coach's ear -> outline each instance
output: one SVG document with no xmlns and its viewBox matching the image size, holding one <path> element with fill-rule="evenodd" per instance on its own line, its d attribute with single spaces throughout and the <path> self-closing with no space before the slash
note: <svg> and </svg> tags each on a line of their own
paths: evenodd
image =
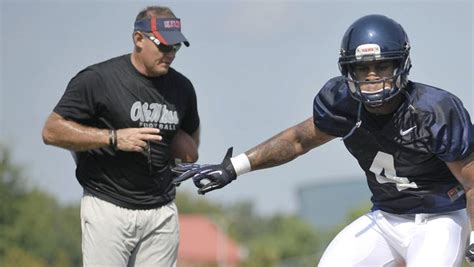
<svg viewBox="0 0 474 267">
<path fill-rule="evenodd" d="M 141 50 L 143 47 L 144 38 L 143 34 L 137 31 L 135 31 L 134 33 L 133 31 L 132 37 L 134 44 L 134 45 L 137 50 Z"/>
</svg>

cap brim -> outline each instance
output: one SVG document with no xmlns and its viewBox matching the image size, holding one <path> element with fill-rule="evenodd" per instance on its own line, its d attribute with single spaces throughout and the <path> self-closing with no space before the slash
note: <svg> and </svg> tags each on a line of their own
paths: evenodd
<svg viewBox="0 0 474 267">
<path fill-rule="evenodd" d="M 172 45 L 180 43 L 184 43 L 185 46 L 189 47 L 190 44 L 183 34 L 179 31 L 161 31 L 159 34 L 163 37 L 168 45 Z M 152 33 L 157 37 L 155 32 Z"/>
</svg>

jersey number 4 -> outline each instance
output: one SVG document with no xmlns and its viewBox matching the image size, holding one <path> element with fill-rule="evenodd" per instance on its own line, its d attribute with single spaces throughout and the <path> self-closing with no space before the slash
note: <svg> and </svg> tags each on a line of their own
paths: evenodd
<svg viewBox="0 0 474 267">
<path fill-rule="evenodd" d="M 396 173 L 393 156 L 389 154 L 379 151 L 376 155 L 370 168 L 370 171 L 374 173 L 377 181 L 380 183 L 395 183 L 396 186 L 399 192 L 408 188 L 417 188 L 416 183 L 410 181 L 405 177 L 398 177 Z"/>
</svg>

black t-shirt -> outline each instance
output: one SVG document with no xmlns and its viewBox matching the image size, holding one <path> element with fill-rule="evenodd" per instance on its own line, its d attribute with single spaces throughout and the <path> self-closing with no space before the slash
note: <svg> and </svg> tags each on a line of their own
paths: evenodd
<svg viewBox="0 0 474 267">
<path fill-rule="evenodd" d="M 327 82 L 314 99 L 313 114 L 315 125 L 321 130 L 331 135 L 342 137 L 348 135 L 358 120 L 362 122 L 360 126 L 344 140 L 345 146 L 356 159 L 366 175 L 369 187 L 372 193 L 373 208 L 399 214 L 422 213 L 433 213 L 457 210 L 465 207 L 466 203 L 462 188 L 445 163 L 463 159 L 472 153 L 474 148 L 474 128 L 467 111 L 457 97 L 444 90 L 420 83 L 409 82 L 406 89 L 407 93 L 404 101 L 391 117 L 380 120 L 363 109 L 358 119 L 358 110 L 359 102 L 351 97 L 345 81 L 339 76 Z"/>
<path fill-rule="evenodd" d="M 145 152 L 141 153 L 135 152 L 115 151 L 107 147 L 76 153 L 76 177 L 84 189 L 105 200 L 126 208 L 141 209 L 156 208 L 173 200 L 175 196 L 175 188 L 171 182 L 171 174 L 169 166 L 171 141 L 179 128 L 190 134 L 197 130 L 199 123 L 195 91 L 190 81 L 183 75 L 171 68 L 167 74 L 156 78 L 149 78 L 142 75 L 132 66 L 130 53 L 90 66 L 80 72 L 70 81 L 64 94 L 53 111 L 68 119 L 92 127 L 110 129 L 145 127 L 160 128 L 161 142 L 151 142 L 151 153 Z"/>
</svg>

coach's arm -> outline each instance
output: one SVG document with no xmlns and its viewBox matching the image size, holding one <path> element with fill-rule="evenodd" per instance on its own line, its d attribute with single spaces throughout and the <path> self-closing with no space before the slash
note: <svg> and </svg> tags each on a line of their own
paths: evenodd
<svg viewBox="0 0 474 267">
<path fill-rule="evenodd" d="M 449 168 L 462 185 L 464 189 L 467 203 L 467 211 L 469 218 L 471 229 L 474 229 L 474 151 L 469 156 L 462 160 L 451 162 L 446 163 Z M 474 232 L 471 232 L 471 236 L 470 238 L 469 245 L 466 251 L 466 260 L 474 267 L 474 253 L 471 252 L 474 244 Z"/>
<path fill-rule="evenodd" d="M 42 136 L 45 144 L 52 145 L 75 151 L 83 151 L 108 146 L 110 145 L 110 129 L 102 129 L 86 126 L 71 120 L 66 119 L 57 113 L 52 112 L 48 118 L 43 129 Z M 127 151 L 141 152 L 145 150 L 147 146 L 147 141 L 159 141 L 163 138 L 159 134 L 159 129 L 153 128 L 127 128 L 125 129 L 120 129 L 116 131 L 117 144 L 117 149 Z"/>
<path fill-rule="evenodd" d="M 464 188 L 466 196 L 467 202 L 467 211 L 468 211 L 471 224 L 471 228 L 474 229 L 474 152 L 469 155 L 469 156 L 462 160 L 451 162 L 447 162 L 448 167 Z"/>
</svg>

